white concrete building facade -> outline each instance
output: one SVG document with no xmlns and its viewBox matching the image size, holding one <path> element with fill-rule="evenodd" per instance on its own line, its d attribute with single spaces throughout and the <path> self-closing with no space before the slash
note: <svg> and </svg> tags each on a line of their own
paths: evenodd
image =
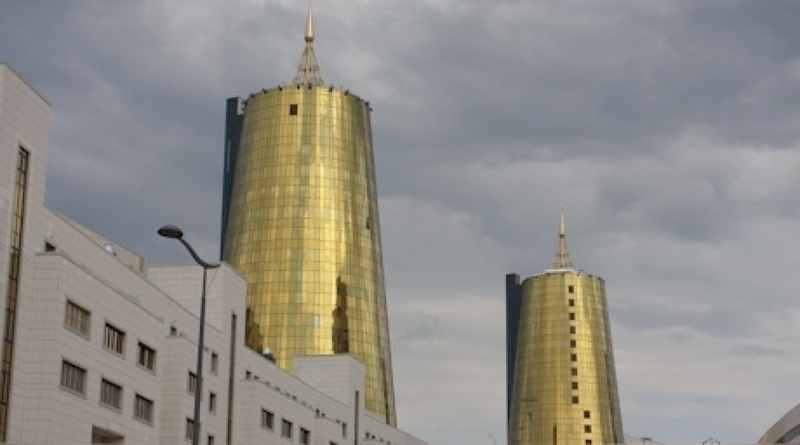
<svg viewBox="0 0 800 445">
<path fill-rule="evenodd" d="M 0 353 L 0 442 L 27 444 L 117 443 L 122 444 L 185 443 L 191 439 L 196 386 L 195 367 L 202 269 L 195 265 L 145 268 L 143 258 L 44 205 L 44 194 L 50 105 L 7 65 L 0 61 L 0 306 L 0 330 L 3 334 L 3 347 Z M 390 426 L 364 408 L 364 366 L 349 355 L 298 358 L 293 374 L 286 373 L 264 357 L 244 347 L 245 299 L 246 283 L 236 271 L 226 265 L 209 271 L 205 340 L 200 444 L 298 444 L 331 445 L 383 443 L 416 445 L 426 443 Z"/>
</svg>

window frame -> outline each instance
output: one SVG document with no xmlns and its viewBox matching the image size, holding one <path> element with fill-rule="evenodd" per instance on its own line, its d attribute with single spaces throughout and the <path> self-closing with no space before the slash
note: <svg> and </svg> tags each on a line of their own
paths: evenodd
<svg viewBox="0 0 800 445">
<path fill-rule="evenodd" d="M 218 372 L 218 361 L 219 361 L 218 357 L 219 357 L 217 353 L 212 351 L 210 359 L 210 370 L 215 376 Z"/>
<path fill-rule="evenodd" d="M 185 428 L 185 439 L 190 441 L 193 440 L 194 434 L 194 420 L 190 418 L 186 417 Z"/>
<path fill-rule="evenodd" d="M 99 402 L 102 406 L 120 411 L 122 410 L 123 390 L 122 386 L 106 378 L 101 378 Z"/>
<path fill-rule="evenodd" d="M 282 417 L 281 422 L 281 437 L 288 438 L 286 439 L 291 439 L 293 434 L 293 426 L 294 426 L 292 422 Z"/>
<path fill-rule="evenodd" d="M 126 332 L 110 322 L 106 322 L 104 327 L 103 348 L 122 357 L 125 357 Z"/>
<path fill-rule="evenodd" d="M 214 392 L 209 392 L 208 405 L 208 411 L 212 413 L 216 413 L 217 407 L 217 394 Z"/>
<path fill-rule="evenodd" d="M 154 414 L 154 401 L 140 394 L 136 393 L 134 399 L 133 418 L 152 426 Z"/>
<path fill-rule="evenodd" d="M 91 312 L 71 299 L 67 299 L 65 309 L 64 327 L 68 330 L 73 332 L 86 338 L 90 338 L 91 324 Z"/>
<path fill-rule="evenodd" d="M 269 430 L 274 432 L 274 413 L 262 407 L 261 412 L 261 427 Z"/>
<path fill-rule="evenodd" d="M 87 370 L 71 361 L 62 358 L 62 364 L 60 378 L 60 388 L 76 395 L 86 396 L 86 392 Z"/>
<path fill-rule="evenodd" d="M 137 352 L 137 364 L 142 368 L 155 373 L 157 364 L 157 351 L 142 341 L 138 341 Z"/>
<path fill-rule="evenodd" d="M 187 378 L 187 393 L 192 394 L 190 395 L 197 396 L 197 385 L 198 383 L 197 376 L 193 371 L 188 371 Z"/>
</svg>

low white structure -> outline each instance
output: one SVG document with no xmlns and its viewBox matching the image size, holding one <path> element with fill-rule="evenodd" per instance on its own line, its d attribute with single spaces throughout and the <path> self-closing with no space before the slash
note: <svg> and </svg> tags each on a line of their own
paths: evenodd
<svg viewBox="0 0 800 445">
<path fill-rule="evenodd" d="M 769 428 L 759 440 L 757 444 L 777 444 L 800 445 L 800 403 L 781 417 L 774 425 Z"/>
<path fill-rule="evenodd" d="M 0 61 L 0 291 L 0 329 L 4 341 L 0 357 L 0 442 L 47 444 L 83 443 L 174 444 L 190 441 L 196 387 L 195 368 L 202 269 L 197 265 L 152 267 L 145 271 L 143 258 L 43 205 L 50 105 L 6 65 Z M 245 301 L 246 282 L 232 269 L 225 265 L 209 271 L 202 394 L 201 439 L 202 444 L 299 444 L 332 445 L 377 443 L 414 445 L 426 443 L 392 427 L 364 409 L 364 365 L 348 355 L 297 358 L 293 375 L 282 371 L 268 359 L 244 347 Z"/>
</svg>

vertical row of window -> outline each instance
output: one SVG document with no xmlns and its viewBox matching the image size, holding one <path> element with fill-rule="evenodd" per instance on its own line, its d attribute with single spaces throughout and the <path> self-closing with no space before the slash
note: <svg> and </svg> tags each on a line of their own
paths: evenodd
<svg viewBox="0 0 800 445">
<path fill-rule="evenodd" d="M 578 356 L 576 351 L 577 345 L 577 341 L 574 336 L 576 333 L 576 327 L 574 322 L 576 321 L 575 304 L 575 298 L 569 298 L 568 301 L 569 310 L 568 317 L 570 322 L 569 326 L 570 332 L 570 362 L 573 364 L 571 370 L 571 376 L 576 379 L 578 375 L 577 361 L 578 363 Z M 571 390 L 578 390 L 579 384 L 577 380 L 571 380 Z M 573 393 L 571 400 L 573 404 L 579 404 L 579 396 Z M 574 285 L 568 285 L 568 294 L 574 294 Z"/>
<path fill-rule="evenodd" d="M 2 349 L 2 353 L 0 357 L 0 442 L 5 442 L 7 433 L 7 425 L 13 354 L 15 338 L 16 314 L 21 263 L 25 208 L 26 204 L 28 171 L 30 153 L 20 145 L 18 150 L 16 174 L 13 195 L 10 236 L 8 254 L 8 270 L 6 295 L 5 318 Z"/>
<path fill-rule="evenodd" d="M 578 360 L 577 351 L 577 341 L 575 335 L 577 330 L 574 322 L 576 321 L 575 302 L 574 298 L 568 298 L 570 327 L 569 325 L 570 339 L 569 338 L 570 352 L 570 360 L 573 364 L 571 371 L 572 377 L 577 378 L 578 374 L 578 369 L 575 364 Z M 579 390 L 579 382 L 576 380 L 571 380 L 571 389 L 575 391 Z M 588 434 L 592 434 L 592 426 L 588 423 L 584 425 L 584 433 Z M 587 422 L 591 419 L 591 411 L 584 409 L 583 415 Z M 572 394 L 572 404 L 579 404 L 579 395 Z M 568 294 L 574 294 L 574 286 L 569 284 L 568 289 Z M 592 439 L 585 439 L 584 445 L 592 445 Z"/>
</svg>

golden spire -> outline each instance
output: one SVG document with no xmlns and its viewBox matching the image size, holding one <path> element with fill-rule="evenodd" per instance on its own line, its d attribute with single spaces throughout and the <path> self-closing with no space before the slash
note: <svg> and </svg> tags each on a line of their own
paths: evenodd
<svg viewBox="0 0 800 445">
<path fill-rule="evenodd" d="M 297 73 L 292 83 L 299 86 L 323 86 L 324 82 L 318 65 L 313 47 L 314 35 L 314 29 L 312 9 L 309 3 L 306 26 L 305 37 L 305 47 L 298 66 Z"/>
<path fill-rule="evenodd" d="M 563 211 L 560 218 L 559 235 L 559 241 L 557 250 L 552 267 L 554 269 L 573 269 L 573 264 L 572 264 L 567 246 L 566 239 L 565 223 Z"/>
</svg>

